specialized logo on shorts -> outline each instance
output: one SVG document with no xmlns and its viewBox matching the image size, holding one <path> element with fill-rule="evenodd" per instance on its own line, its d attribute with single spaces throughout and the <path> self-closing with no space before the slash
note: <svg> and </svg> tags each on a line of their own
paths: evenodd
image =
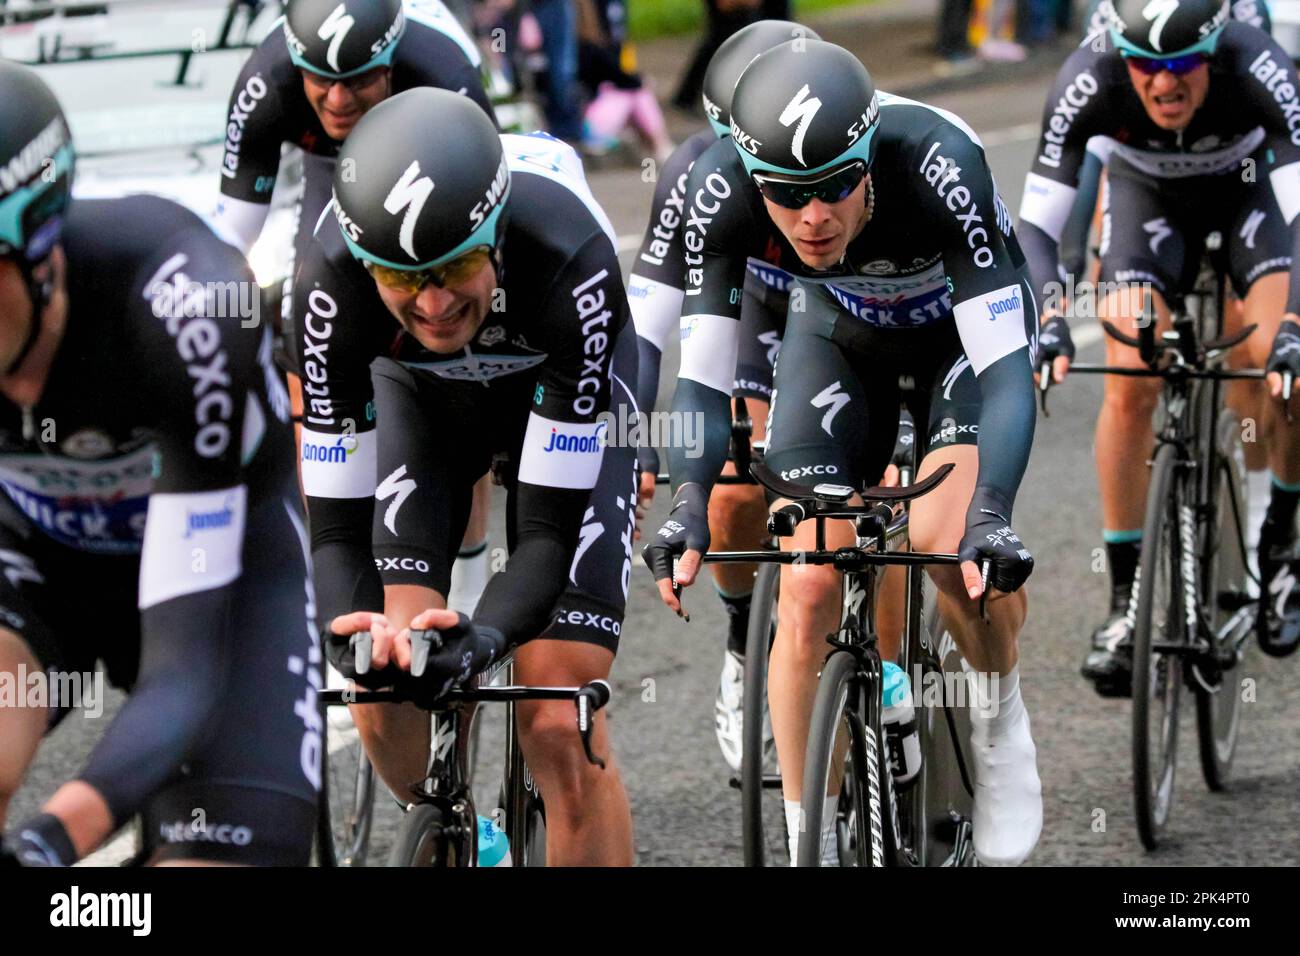
<svg viewBox="0 0 1300 956">
<path fill-rule="evenodd" d="M 788 127 L 797 123 L 791 147 L 792 156 L 802 165 L 808 167 L 802 151 L 808 127 L 822 106 L 822 101 L 816 97 L 809 98 L 810 86 L 806 83 L 795 95 L 780 114 L 779 121 L 783 126 Z"/>
<path fill-rule="evenodd" d="M 821 420 L 821 426 L 828 435 L 833 437 L 831 425 L 835 417 L 842 408 L 850 402 L 850 397 L 841 391 L 841 384 L 838 380 L 825 388 L 810 400 L 814 408 L 829 408 Z"/>
<path fill-rule="evenodd" d="M 571 582 L 577 587 L 576 574 L 578 566 L 587 551 L 600 537 L 604 530 L 603 524 L 595 519 L 595 507 L 588 506 L 583 519 L 583 524 L 579 532 L 579 541 L 575 550 L 569 577 Z"/>
<path fill-rule="evenodd" d="M 768 347 L 767 352 L 767 360 L 770 366 L 774 367 L 782 344 L 781 334 L 774 330 L 768 330 L 758 335 L 757 340 Z"/>
<path fill-rule="evenodd" d="M 417 488 L 415 479 L 405 478 L 407 467 L 404 463 L 384 479 L 377 487 L 375 493 L 376 500 L 381 502 L 390 498 L 394 499 L 385 511 L 384 524 L 394 536 L 398 536 L 395 527 L 395 520 L 397 513 L 404 502 Z"/>
<path fill-rule="evenodd" d="M 419 259 L 413 245 L 414 229 L 418 218 L 435 187 L 433 180 L 427 176 L 421 176 L 419 162 L 415 160 L 408 167 L 386 197 L 384 207 L 387 212 L 395 216 L 405 212 L 399 234 L 399 245 L 414 261 Z"/>
<path fill-rule="evenodd" d="M 42 584 L 46 581 L 37 568 L 33 559 L 22 553 L 5 549 L 0 549 L 0 562 L 5 565 L 4 573 L 13 588 L 18 589 L 22 581 L 28 581 L 38 584 Z"/>
<path fill-rule="evenodd" d="M 1161 243 L 1174 233 L 1169 226 L 1166 218 L 1162 217 L 1143 223 L 1143 230 L 1152 236 L 1149 245 L 1153 254 L 1158 254 Z"/>
<path fill-rule="evenodd" d="M 1245 242 L 1246 248 L 1255 250 L 1257 231 L 1266 218 L 1266 213 L 1262 210 L 1257 209 L 1251 211 L 1246 222 L 1240 232 L 1240 236 Z"/>
</svg>

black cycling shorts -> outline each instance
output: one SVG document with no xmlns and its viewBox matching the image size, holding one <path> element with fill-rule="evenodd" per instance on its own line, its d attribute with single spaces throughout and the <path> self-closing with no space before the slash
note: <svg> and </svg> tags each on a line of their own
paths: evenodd
<svg viewBox="0 0 1300 956">
<path fill-rule="evenodd" d="M 142 810 L 146 856 L 160 850 L 162 859 L 220 860 L 251 865 L 307 865 L 313 838 L 323 739 L 315 694 L 320 672 L 308 656 L 318 645 L 304 621 L 310 593 L 305 542 L 282 500 L 272 496 L 250 507 L 242 561 L 241 588 L 224 638 L 232 643 L 230 675 L 218 716 L 204 742 L 174 780 L 153 793 Z M 0 507 L 0 624 L 20 635 L 46 670 L 85 673 L 103 660 L 109 683 L 129 691 L 138 680 L 148 680 L 148 656 L 141 667 L 141 630 L 137 599 L 140 564 L 139 555 L 107 556 L 82 553 L 48 540 L 23 523 L 5 499 Z M 68 713 L 51 710 L 51 728 Z"/>
<path fill-rule="evenodd" d="M 1104 189 L 1100 279 L 1108 283 L 1150 283 L 1165 297 L 1190 291 L 1196 279 L 1206 235 L 1217 230 L 1223 235 L 1222 262 L 1235 290 L 1243 298 L 1258 277 L 1290 269 L 1292 243 L 1289 231 L 1266 175 L 1247 178 L 1239 168 L 1219 175 L 1168 179 L 1158 179 L 1134 167 L 1117 154 L 1112 154 L 1108 167 L 1108 178 Z M 1255 158 L 1259 171 L 1269 168 L 1262 154 Z"/>
<path fill-rule="evenodd" d="M 386 358 L 371 365 L 379 432 L 379 466 L 372 541 L 374 557 L 384 585 L 413 584 L 447 595 L 452 567 L 467 525 L 474 483 L 489 471 L 498 455 L 508 463 L 500 475 L 508 491 L 507 516 L 508 548 L 514 549 L 515 473 L 536 383 L 530 375 L 514 375 L 494 380 L 489 389 L 478 383 L 452 382 L 422 370 L 413 370 Z M 607 446 L 568 574 L 569 583 L 554 610 L 551 627 L 540 637 L 587 642 L 617 651 L 631 571 L 631 546 L 636 500 L 636 448 Z M 630 323 L 617 339 L 612 364 L 614 406 L 635 407 L 635 397 L 622 383 L 634 380 L 637 359 L 635 331 Z"/>
<path fill-rule="evenodd" d="M 808 485 L 825 482 L 861 488 L 878 483 L 895 450 L 901 407 L 907 407 L 916 423 L 926 423 L 927 431 L 920 437 L 923 450 L 946 445 L 977 444 L 981 403 L 980 388 L 953 321 L 941 321 L 917 328 L 878 329 L 851 317 L 822 287 L 806 284 L 805 310 L 791 310 L 774 378 L 775 391 L 768 422 L 767 464 L 786 479 Z"/>
<path fill-rule="evenodd" d="M 789 299 L 788 294 L 767 286 L 751 271 L 747 271 L 744 284 L 740 322 L 740 338 L 733 392 L 733 397 L 751 398 L 764 402 L 771 402 L 773 371 L 780 351 Z"/>
</svg>

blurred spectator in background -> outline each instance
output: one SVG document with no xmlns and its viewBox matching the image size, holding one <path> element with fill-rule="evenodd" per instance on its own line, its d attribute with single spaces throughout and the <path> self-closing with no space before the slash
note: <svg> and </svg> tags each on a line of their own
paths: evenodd
<svg viewBox="0 0 1300 956">
<path fill-rule="evenodd" d="M 637 72 L 634 48 L 626 42 L 627 17 L 625 0 L 577 0 L 579 51 L 579 77 L 590 99 L 586 109 L 584 144 L 588 152 L 599 155 L 609 152 L 620 144 L 622 132 L 630 126 L 638 133 L 646 149 L 662 164 L 675 148 L 667 133 L 663 115 L 652 89 Z"/>
<path fill-rule="evenodd" d="M 723 42 L 739 29 L 766 15 L 765 5 L 770 0 L 704 0 L 707 9 L 708 21 L 707 32 L 685 74 L 673 99 L 673 104 L 678 108 L 693 115 L 699 112 L 703 80 L 709 61 Z"/>
<path fill-rule="evenodd" d="M 547 58 L 546 113 L 550 134 L 575 144 L 582 140 L 582 118 L 577 86 L 578 60 L 577 20 L 573 0 L 530 0 L 529 6 L 541 32 L 542 46 Z"/>
<path fill-rule="evenodd" d="M 1012 38 L 1015 32 L 1016 22 L 1015 0 L 976 0 L 976 15 L 983 18 L 982 28 L 983 38 L 978 47 L 977 52 L 980 58 L 992 62 L 1020 62 L 1027 58 L 1027 49 Z"/>
<path fill-rule="evenodd" d="M 958 62 L 969 60 L 973 55 L 967 39 L 972 6 L 972 0 L 942 0 L 939 12 L 937 41 L 936 45 L 939 54 L 945 61 Z"/>
</svg>

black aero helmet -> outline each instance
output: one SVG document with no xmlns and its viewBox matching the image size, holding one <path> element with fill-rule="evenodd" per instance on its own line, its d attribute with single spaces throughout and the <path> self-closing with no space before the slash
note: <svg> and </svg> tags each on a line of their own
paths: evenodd
<svg viewBox="0 0 1300 956">
<path fill-rule="evenodd" d="M 331 79 L 347 78 L 377 67 L 390 65 L 406 24 L 401 0 L 290 0 L 282 26 L 290 56 L 295 66 Z"/>
<path fill-rule="evenodd" d="M 1103 0 L 1100 11 L 1109 18 L 1109 27 L 1112 41 L 1122 54 L 1145 58 L 1170 58 L 1198 53 L 1213 54 L 1224 28 L 1231 16 L 1229 0 Z"/>
<path fill-rule="evenodd" d="M 495 126 L 478 105 L 463 95 L 423 86 L 390 97 L 367 112 L 343 144 L 334 178 L 334 210 L 348 247 L 361 260 L 396 269 L 424 269 L 443 264 L 476 247 L 496 248 L 504 230 L 504 211 L 511 181 L 503 144 Z"/>
<path fill-rule="evenodd" d="M 747 172 L 799 176 L 821 173 L 860 159 L 870 170 L 880 118 L 879 102 L 873 82 L 865 67 L 850 51 L 820 40 L 798 40 L 783 44 L 756 57 L 741 75 L 732 98 L 731 135 Z"/>
<path fill-rule="evenodd" d="M 756 56 L 784 43 L 800 38 L 819 40 L 819 35 L 805 26 L 787 20 L 762 20 L 751 24 L 736 32 L 721 45 L 711 58 L 703 82 L 703 105 L 710 123 L 720 137 L 729 135 L 731 101 L 736 83 L 743 71 Z"/>
<path fill-rule="evenodd" d="M 69 127 L 57 99 L 47 85 L 33 71 L 13 63 L 0 61 L 0 256 L 16 255 L 26 262 L 41 262 L 59 240 L 64 216 L 70 202 L 75 158 Z"/>
</svg>

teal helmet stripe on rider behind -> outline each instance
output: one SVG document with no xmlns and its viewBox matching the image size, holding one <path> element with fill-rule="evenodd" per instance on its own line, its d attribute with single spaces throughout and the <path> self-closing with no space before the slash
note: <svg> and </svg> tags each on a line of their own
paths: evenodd
<svg viewBox="0 0 1300 956">
<path fill-rule="evenodd" d="M 820 41 L 787 42 L 755 58 L 740 77 L 733 96 L 730 133 L 747 174 L 764 173 L 790 177 L 814 176 L 858 160 L 871 170 L 881 118 L 879 97 L 867 70 L 852 53 L 836 45 Z"/>
<path fill-rule="evenodd" d="M 283 21 L 283 32 L 290 57 L 296 67 L 330 79 L 345 79 L 381 67 L 390 67 L 407 24 L 401 0 L 291 0 Z"/>
<path fill-rule="evenodd" d="M 63 219 L 71 200 L 72 182 L 75 170 L 75 154 L 67 121 L 54 94 L 36 73 L 17 64 L 0 61 L 0 256 L 16 254 L 29 263 L 44 259 L 60 238 Z"/>
<path fill-rule="evenodd" d="M 788 20 L 761 20 L 742 28 L 722 43 L 710 60 L 702 85 L 702 102 L 708 122 L 720 138 L 730 135 L 730 108 L 735 86 L 743 71 L 755 57 L 782 44 L 799 38 L 819 40 L 819 34 L 807 27 Z"/>
<path fill-rule="evenodd" d="M 1213 55 L 1226 25 L 1232 17 L 1230 0 L 1104 0 L 1101 13 L 1108 18 L 1110 36 L 1114 45 L 1122 55 L 1141 58 L 1170 59 L 1197 54 Z"/>
<path fill-rule="evenodd" d="M 504 235 L 511 184 L 509 164 L 500 135 L 491 120 L 470 98 L 445 90 L 419 86 L 386 99 L 365 114 L 342 146 L 335 173 L 333 210 L 349 250 L 356 258 L 393 269 L 418 270 L 439 266 L 476 247 L 498 248 Z"/>
</svg>

